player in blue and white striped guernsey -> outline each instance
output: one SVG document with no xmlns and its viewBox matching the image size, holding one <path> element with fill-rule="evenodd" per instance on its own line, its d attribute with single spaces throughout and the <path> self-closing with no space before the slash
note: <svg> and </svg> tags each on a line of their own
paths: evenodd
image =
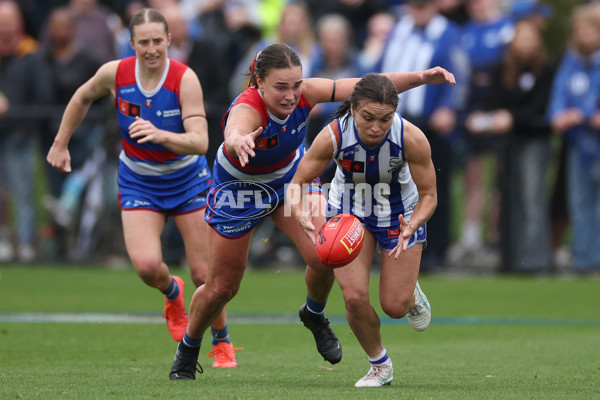
<svg viewBox="0 0 600 400">
<path fill-rule="evenodd" d="M 321 131 L 302 160 L 288 189 L 286 200 L 290 204 L 293 214 L 309 237 L 314 240 L 319 227 L 313 224 L 314 210 L 306 209 L 302 188 L 323 172 L 332 158 L 338 166 L 329 193 L 328 214 L 348 213 L 357 216 L 366 227 L 363 248 L 357 258 L 345 267 L 335 269 L 335 276 L 342 290 L 346 306 L 346 316 L 351 328 L 369 359 L 371 365 L 368 374 L 355 383 L 356 387 L 376 387 L 390 384 L 393 378 L 393 365 L 382 343 L 379 317 L 369 301 L 369 277 L 377 243 L 383 253 L 379 292 L 381 308 L 389 317 L 398 318 L 406 316 L 412 327 L 419 332 L 430 326 L 431 308 L 417 281 L 418 277 L 422 250 L 426 241 L 426 221 L 432 216 L 437 204 L 436 179 L 429 143 L 421 130 L 395 113 L 398 99 L 395 87 L 387 77 L 377 74 L 367 74 L 355 87 L 349 99 L 341 105 L 335 115 L 336 119 Z"/>
</svg>

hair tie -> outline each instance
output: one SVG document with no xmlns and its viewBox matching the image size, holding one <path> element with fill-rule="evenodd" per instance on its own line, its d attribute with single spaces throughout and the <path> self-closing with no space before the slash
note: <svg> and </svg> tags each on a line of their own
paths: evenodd
<svg viewBox="0 0 600 400">
<path fill-rule="evenodd" d="M 251 73 L 254 74 L 255 72 L 255 66 L 258 58 L 261 53 L 261 51 L 257 52 L 255 57 L 252 62 L 250 69 Z"/>
</svg>

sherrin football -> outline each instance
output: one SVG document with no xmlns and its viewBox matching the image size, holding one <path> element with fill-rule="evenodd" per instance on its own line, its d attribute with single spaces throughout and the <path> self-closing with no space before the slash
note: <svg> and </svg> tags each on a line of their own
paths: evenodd
<svg viewBox="0 0 600 400">
<path fill-rule="evenodd" d="M 340 214 L 328 220 L 319 231 L 316 241 L 316 252 L 321 262 L 325 265 L 332 268 L 337 268 L 346 265 L 355 259 L 361 251 L 363 244 L 364 232 L 362 224 L 358 218 L 349 214 Z"/>
</svg>

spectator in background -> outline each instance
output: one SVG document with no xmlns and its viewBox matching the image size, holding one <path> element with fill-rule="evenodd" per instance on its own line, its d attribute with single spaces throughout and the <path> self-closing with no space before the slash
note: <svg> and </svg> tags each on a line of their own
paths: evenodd
<svg viewBox="0 0 600 400">
<path fill-rule="evenodd" d="M 436 4 L 440 13 L 440 14 L 444 16 L 458 25 L 462 26 L 470 20 L 469 15 L 467 11 L 465 2 L 469 0 L 436 0 Z"/>
<path fill-rule="evenodd" d="M 231 77 L 229 89 L 230 97 L 234 98 L 248 86 L 247 67 L 253 60 L 257 52 L 262 50 L 272 43 L 283 43 L 292 47 L 301 59 L 303 70 L 303 77 L 307 78 L 311 76 L 311 72 L 312 60 L 315 54 L 316 44 L 314 31 L 312 27 L 312 19 L 309 9 L 303 1 L 294 1 L 286 4 L 281 15 L 281 18 L 276 28 L 274 36 L 263 38 L 255 42 L 238 61 Z"/>
<path fill-rule="evenodd" d="M 147 2 L 142 0 L 129 0 L 124 7 L 121 17 L 122 17 L 121 26 L 115 34 L 115 38 L 116 54 L 117 58 L 124 58 L 135 55 L 135 53 L 131 46 L 129 41 L 130 37 L 128 26 L 131 19 L 136 13 L 147 6 Z"/>
<path fill-rule="evenodd" d="M 566 149 L 566 167 L 567 201 L 570 219 L 573 227 L 572 248 L 574 266 L 578 272 L 587 272 L 600 270 L 600 198 L 600 15 L 591 4 L 575 7 L 571 19 L 570 45 L 561 62 L 553 85 L 549 112 L 553 130 L 564 137 Z"/>
<path fill-rule="evenodd" d="M 546 115 L 554 69 L 548 61 L 548 56 L 539 26 L 530 20 L 523 19 L 515 26 L 515 35 L 507 48 L 500 67 L 493 75 L 493 82 L 483 109 L 472 113 L 466 121 L 466 127 L 473 134 L 507 135 L 507 143 L 502 208 L 503 270 L 507 272 L 550 272 L 552 265 L 552 253 L 551 248 L 548 173 L 551 155 L 550 140 L 550 126 Z M 487 130 L 482 130 L 487 125 Z"/>
<path fill-rule="evenodd" d="M 332 14 L 342 14 L 349 22 L 352 27 L 357 46 L 361 47 L 366 35 L 366 28 L 369 18 L 375 14 L 382 12 L 389 11 L 395 4 L 389 4 L 389 0 L 306 0 L 310 14 L 315 21 L 319 20 L 323 15 Z M 391 3 L 399 2 L 396 0 Z"/>
<path fill-rule="evenodd" d="M 422 86 L 401 94 L 398 110 L 403 117 L 412 122 L 424 132 L 431 145 L 432 157 L 436 169 L 438 204 L 436 212 L 428 222 L 428 244 L 423 254 L 422 269 L 426 270 L 444 265 L 446 251 L 449 243 L 450 209 L 450 196 L 449 187 L 451 168 L 451 148 L 453 133 L 456 127 L 457 115 L 464 103 L 464 87 L 469 73 L 466 55 L 459 46 L 460 31 L 457 26 L 439 14 L 434 0 L 408 0 L 409 13 L 400 19 L 392 31 L 379 66 L 380 72 L 403 72 L 440 66 L 452 72 L 456 77 L 457 85 L 452 88 L 447 85 L 433 86 Z"/>
<path fill-rule="evenodd" d="M 377 63 L 381 58 L 389 35 L 396 22 L 395 16 L 388 12 L 381 12 L 375 14 L 368 19 L 366 30 L 366 37 L 360 50 L 358 56 L 358 61 L 361 71 L 361 75 L 374 71 Z"/>
<path fill-rule="evenodd" d="M 541 4 L 536 0 L 517 0 L 512 4 L 511 11 L 512 17 L 517 21 L 525 19 L 535 24 L 541 32 L 545 31 L 547 24 L 547 20 L 554 14 L 553 8 L 547 4 Z"/>
<path fill-rule="evenodd" d="M 75 45 L 78 49 L 90 51 L 100 62 L 106 62 L 115 58 L 115 37 L 113 32 L 109 26 L 109 19 L 112 15 L 111 11 L 105 6 L 98 4 L 98 0 L 70 0 L 69 7 L 72 11 L 74 15 L 75 27 Z"/>
<path fill-rule="evenodd" d="M 466 189 L 463 210 L 463 223 L 460 240 L 452 249 L 450 256 L 453 262 L 465 262 L 470 260 L 476 263 L 497 264 L 499 259 L 490 249 L 484 250 L 483 232 L 486 227 L 487 237 L 485 243 L 491 245 L 494 250 L 499 244 L 500 237 L 498 227 L 500 207 L 500 194 L 497 175 L 501 172 L 498 168 L 501 163 L 505 138 L 499 135 L 484 135 L 474 134 L 466 128 L 463 140 L 466 147 L 464 185 Z M 489 95 L 494 73 L 497 69 L 507 44 L 512 38 L 514 27 L 513 21 L 502 13 L 499 0 L 467 0 L 467 7 L 471 20 L 463 27 L 462 46 L 467 52 L 472 70 L 469 86 L 467 109 L 467 115 L 480 109 L 485 98 Z M 491 176 L 492 183 L 486 180 Z M 492 168 L 486 168 L 490 163 Z"/>
<path fill-rule="evenodd" d="M 340 14 L 329 14 L 321 17 L 317 22 L 316 26 L 318 41 L 311 68 L 312 76 L 334 80 L 358 76 L 360 72 L 356 57 L 357 50 L 355 46 L 351 27 L 348 20 Z M 330 122 L 339 103 L 322 103 L 316 105 L 310 113 L 306 140 L 309 145 L 324 125 Z"/>
<path fill-rule="evenodd" d="M 196 13 L 191 13 L 187 14 L 182 12 L 182 16 L 184 25 L 188 35 L 189 36 L 194 39 L 198 39 L 204 35 L 202 27 L 199 21 L 196 17 Z M 155 9 L 162 13 L 164 11 L 170 8 L 177 7 L 182 7 L 181 0 L 146 0 L 149 8 Z"/>
<path fill-rule="evenodd" d="M 88 52 L 76 48 L 74 14 L 70 8 L 60 7 L 53 10 L 47 20 L 41 40 L 43 44 L 39 50 L 23 59 L 18 70 L 11 76 L 11 84 L 18 97 L 18 103 L 24 107 L 34 105 L 44 113 L 36 117 L 43 117 L 41 124 L 29 129 L 40 135 L 42 152 L 46 152 L 51 146 L 60 121 L 59 117 L 77 87 L 92 77 L 101 63 Z M 74 173 L 67 177 L 48 166 L 46 172 L 49 193 L 44 198 L 44 203 L 50 210 L 55 223 L 53 230 L 55 243 L 52 247 L 57 248 L 57 253 L 45 255 L 53 258 L 82 260 L 89 259 L 91 250 L 93 229 L 98 219 L 101 206 L 101 193 L 85 190 L 94 179 L 102 179 L 101 168 L 104 157 L 104 148 L 102 144 L 105 135 L 104 124 L 105 116 L 101 111 L 108 103 L 98 103 L 93 108 L 94 118 L 89 118 L 81 124 L 71 144 L 75 150 L 72 160 Z M 89 223 L 78 232 L 78 225 L 80 210 Z M 76 247 L 70 248 L 71 235 L 75 238 Z M 87 207 L 80 207 L 84 198 L 88 201 Z"/>
<path fill-rule="evenodd" d="M 0 5 L 0 262 L 12 260 L 15 254 L 10 225 L 10 205 L 14 206 L 16 225 L 17 257 L 19 261 L 30 262 L 35 258 L 36 220 L 34 202 L 33 174 L 35 155 L 34 141 L 23 125 L 23 113 L 12 118 L 5 115 L 10 109 L 13 103 L 18 104 L 18 100 L 13 97 L 19 94 L 8 87 L 11 82 L 11 70 L 16 69 L 15 65 L 22 58 L 36 49 L 37 41 L 25 33 L 21 10 L 16 2 L 11 0 L 1 0 Z"/>
</svg>

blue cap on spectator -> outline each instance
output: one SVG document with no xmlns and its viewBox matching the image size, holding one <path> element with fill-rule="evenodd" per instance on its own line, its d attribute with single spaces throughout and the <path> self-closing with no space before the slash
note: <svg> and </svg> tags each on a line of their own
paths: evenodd
<svg viewBox="0 0 600 400">
<path fill-rule="evenodd" d="M 512 7 L 512 14 L 515 19 L 521 19 L 533 15 L 539 15 L 549 19 L 553 14 L 553 9 L 550 5 L 546 4 L 541 4 L 536 1 L 528 0 L 521 0 L 514 3 Z"/>
</svg>

